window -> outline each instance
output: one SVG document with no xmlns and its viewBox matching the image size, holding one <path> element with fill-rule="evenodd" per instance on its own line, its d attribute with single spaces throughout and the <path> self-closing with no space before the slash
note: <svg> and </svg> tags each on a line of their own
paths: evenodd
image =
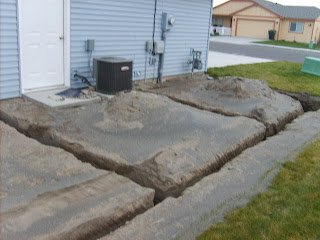
<svg viewBox="0 0 320 240">
<path fill-rule="evenodd" d="M 224 26 L 223 25 L 223 19 L 221 18 L 214 18 L 213 26 L 220 27 Z"/>
<path fill-rule="evenodd" d="M 304 23 L 292 22 L 290 24 L 290 32 L 301 33 L 303 33 L 304 27 Z"/>
</svg>

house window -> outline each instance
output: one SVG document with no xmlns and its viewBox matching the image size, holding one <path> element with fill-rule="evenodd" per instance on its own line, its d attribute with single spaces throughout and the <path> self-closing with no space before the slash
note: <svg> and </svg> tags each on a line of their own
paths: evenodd
<svg viewBox="0 0 320 240">
<path fill-rule="evenodd" d="M 304 27 L 304 23 L 292 22 L 290 24 L 290 32 L 301 33 L 303 33 Z"/>
<path fill-rule="evenodd" d="M 223 25 L 223 19 L 221 18 L 214 18 L 213 25 L 214 26 L 218 27 L 222 27 Z"/>
</svg>

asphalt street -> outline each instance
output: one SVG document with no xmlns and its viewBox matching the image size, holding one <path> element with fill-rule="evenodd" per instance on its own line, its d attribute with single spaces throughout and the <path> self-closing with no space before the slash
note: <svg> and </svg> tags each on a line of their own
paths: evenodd
<svg viewBox="0 0 320 240">
<path fill-rule="evenodd" d="M 231 54 L 261 58 L 273 60 L 283 60 L 292 62 L 303 63 L 306 56 L 307 57 L 315 57 L 320 58 L 320 52 L 311 52 L 295 50 L 292 49 L 274 48 L 266 46 L 254 45 L 251 44 L 245 45 L 234 44 L 218 42 L 210 42 L 210 51 L 212 51 Z"/>
</svg>

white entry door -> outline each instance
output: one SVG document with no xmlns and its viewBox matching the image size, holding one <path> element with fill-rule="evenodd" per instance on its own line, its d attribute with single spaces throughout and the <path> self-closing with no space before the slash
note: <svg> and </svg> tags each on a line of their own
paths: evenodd
<svg viewBox="0 0 320 240">
<path fill-rule="evenodd" d="M 64 85 L 64 67 L 63 48 L 64 44 L 63 39 L 63 0 L 19 0 L 19 7 L 20 41 L 21 71 L 22 92 L 37 88 L 51 87 L 53 86 Z"/>
</svg>

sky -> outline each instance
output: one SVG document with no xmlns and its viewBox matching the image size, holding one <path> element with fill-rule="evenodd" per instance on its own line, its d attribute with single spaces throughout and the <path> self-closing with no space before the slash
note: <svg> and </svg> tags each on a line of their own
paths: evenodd
<svg viewBox="0 0 320 240">
<path fill-rule="evenodd" d="M 320 8 L 320 0 L 270 0 L 268 1 L 276 2 L 283 5 L 301 6 L 314 6 Z M 214 7 L 222 3 L 228 1 L 226 0 L 214 0 L 214 4 L 213 5 Z"/>
</svg>

